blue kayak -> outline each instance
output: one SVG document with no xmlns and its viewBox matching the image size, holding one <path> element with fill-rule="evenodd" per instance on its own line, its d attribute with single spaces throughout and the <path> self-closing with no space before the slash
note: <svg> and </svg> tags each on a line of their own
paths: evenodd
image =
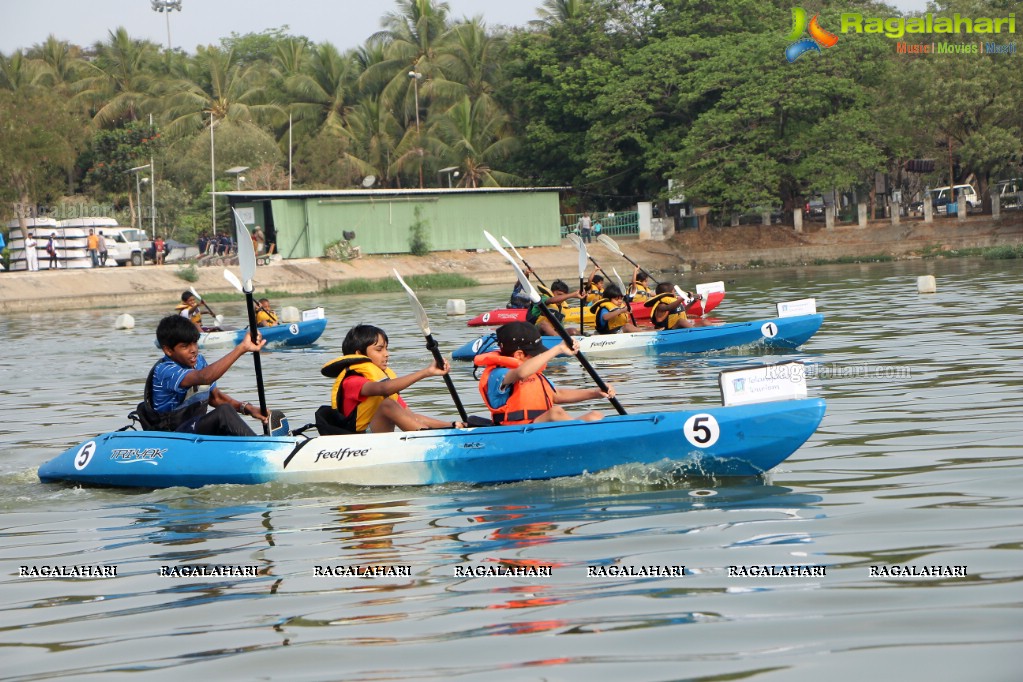
<svg viewBox="0 0 1023 682">
<path fill-rule="evenodd" d="M 269 327 L 262 327 L 258 330 L 266 340 L 269 347 L 299 346 L 310 345 L 316 342 L 325 329 L 327 322 L 326 318 L 321 318 L 291 323 L 284 323 Z M 207 332 L 200 334 L 199 349 L 229 347 L 236 346 L 250 330 L 247 328 L 242 329 Z"/>
<path fill-rule="evenodd" d="M 811 314 L 663 331 L 612 334 L 578 337 L 581 351 L 587 356 L 600 353 L 637 354 L 655 355 L 663 353 L 697 353 L 750 345 L 758 345 L 781 348 L 795 348 L 805 343 L 818 331 L 823 322 L 823 314 Z M 487 334 L 457 348 L 451 355 L 454 360 L 471 361 L 476 355 L 498 350 L 495 334 Z M 545 336 L 541 338 L 546 347 L 553 348 L 561 342 L 560 336 Z"/>
<path fill-rule="evenodd" d="M 333 436 L 223 437 L 167 432 L 124 430 L 102 434 L 78 444 L 40 466 L 38 476 L 44 482 L 151 488 L 237 484 L 328 482 L 366 486 L 428 485 L 454 482 L 488 484 L 581 475 L 632 464 L 649 465 L 675 474 L 701 476 L 753 476 L 769 471 L 798 449 L 814 432 L 826 412 L 823 399 L 795 399 L 736 406 L 606 417 L 598 422 L 570 421 L 528 425 Z"/>
</svg>

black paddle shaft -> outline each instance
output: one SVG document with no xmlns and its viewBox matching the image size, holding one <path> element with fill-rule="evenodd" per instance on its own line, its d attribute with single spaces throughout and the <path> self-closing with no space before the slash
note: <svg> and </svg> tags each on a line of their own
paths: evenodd
<svg viewBox="0 0 1023 682">
<path fill-rule="evenodd" d="M 463 423 L 468 424 L 468 416 L 449 374 L 442 375 L 445 383 Z M 431 351 L 438 368 L 443 368 L 444 360 L 440 352 L 438 343 L 431 333 L 426 336 L 426 348 Z"/>
<path fill-rule="evenodd" d="M 547 306 L 541 304 L 541 311 L 558 333 L 562 340 L 571 347 L 574 340 L 570 337 L 562 324 Z M 588 361 L 580 350 L 575 356 L 580 363 L 590 376 L 601 391 L 607 393 L 609 389 L 606 384 Z M 616 397 L 611 396 L 607 399 L 615 408 L 619 415 L 626 415 L 627 413 Z"/>
<path fill-rule="evenodd" d="M 261 415 L 268 416 L 265 393 L 262 377 L 261 359 L 260 352 L 256 350 L 253 354 L 254 367 L 257 380 L 257 390 Z M 256 344 L 258 337 L 253 297 L 251 291 L 245 291 L 251 339 Z M 264 435 L 270 435 L 269 421 L 263 423 Z"/>
<path fill-rule="evenodd" d="M 640 266 L 632 259 L 628 256 L 623 253 L 621 255 L 629 262 L 635 267 L 642 270 L 643 268 Z M 648 271 L 647 275 L 656 285 L 661 283 L 653 277 Z"/>
</svg>

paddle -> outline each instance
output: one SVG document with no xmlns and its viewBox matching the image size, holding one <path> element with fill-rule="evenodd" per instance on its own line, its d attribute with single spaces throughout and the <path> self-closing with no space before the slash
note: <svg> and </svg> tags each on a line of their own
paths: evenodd
<svg viewBox="0 0 1023 682">
<path fill-rule="evenodd" d="M 539 303 L 541 298 L 524 273 L 512 257 L 503 248 L 489 232 L 484 231 L 484 235 L 494 247 L 512 266 L 519 281 L 534 303 Z M 571 347 L 574 341 L 568 334 L 560 321 L 545 305 L 541 305 L 540 309 L 564 342 Z M 575 356 L 602 392 L 608 392 L 608 387 L 580 350 Z M 611 396 L 608 399 L 620 415 L 626 415 L 627 413 L 616 397 Z M 585 259 L 581 259 L 581 262 L 585 269 Z"/>
<path fill-rule="evenodd" d="M 216 314 L 194 287 L 190 287 L 189 290 L 203 305 L 207 310 L 214 318 L 218 326 L 222 323 L 223 317 L 224 316 Z"/>
<path fill-rule="evenodd" d="M 622 251 L 614 240 L 607 235 L 601 234 L 598 238 L 598 242 L 605 246 L 608 250 L 630 262 L 634 267 L 642 269 L 639 265 Z M 656 285 L 660 283 L 647 272 L 648 276 Z"/>
<path fill-rule="evenodd" d="M 517 250 L 513 244 L 507 238 L 502 236 L 502 238 L 515 255 L 530 272 L 532 272 L 538 282 L 545 287 L 547 287 L 546 283 L 542 280 Z"/>
<path fill-rule="evenodd" d="M 405 290 L 418 323 L 425 337 L 427 349 L 431 351 L 438 368 L 443 368 L 444 360 L 439 350 L 439 346 L 431 331 L 427 314 L 414 292 L 406 283 L 396 269 L 391 269 L 394 275 Z M 469 418 L 458 395 L 450 374 L 444 374 L 443 378 L 463 423 L 468 425 Z"/>
<path fill-rule="evenodd" d="M 613 266 L 612 271 L 619 284 L 620 288 L 623 293 L 628 310 L 630 319 L 633 325 L 638 325 L 632 311 L 631 298 L 628 294 L 624 284 L 623 280 L 615 268 Z"/>
<path fill-rule="evenodd" d="M 584 243 L 578 235 L 570 233 L 567 237 L 572 244 L 575 245 L 579 253 L 578 259 L 579 281 L 579 287 L 580 293 L 587 293 L 585 282 L 585 276 L 587 260 L 587 255 Z M 584 324 L 584 311 L 586 300 L 586 295 L 580 297 L 579 314 L 579 322 L 580 334 L 583 334 Z"/>
<path fill-rule="evenodd" d="M 258 336 L 253 297 L 253 280 L 256 268 L 256 260 L 251 237 L 244 222 L 235 209 L 231 208 L 235 217 L 239 266 L 244 284 L 240 289 L 245 293 L 250 331 L 250 336 L 253 342 L 257 341 Z M 262 373 L 260 352 L 254 352 L 253 358 L 257 384 L 257 389 L 261 415 L 268 416 Z M 231 272 L 225 269 L 225 277 L 234 284 L 236 280 Z M 270 435 L 270 426 L 268 422 L 263 422 L 264 435 Z"/>
</svg>

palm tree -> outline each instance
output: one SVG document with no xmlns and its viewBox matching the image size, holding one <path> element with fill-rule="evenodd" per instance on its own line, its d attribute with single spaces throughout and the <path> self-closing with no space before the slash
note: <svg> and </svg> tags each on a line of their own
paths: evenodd
<svg viewBox="0 0 1023 682">
<path fill-rule="evenodd" d="M 66 41 L 59 40 L 51 33 L 43 44 L 34 46 L 28 53 L 42 64 L 43 68 L 41 79 L 47 86 L 66 93 L 78 78 L 82 70 L 81 51 L 77 46 L 72 46 Z"/>
<path fill-rule="evenodd" d="M 0 90 L 6 90 L 18 93 L 44 88 L 43 80 L 45 75 L 42 62 L 28 57 L 20 50 L 15 52 L 8 58 L 0 53 Z"/>
<path fill-rule="evenodd" d="M 542 7 L 538 8 L 536 12 L 539 18 L 530 22 L 531 26 L 542 29 L 557 26 L 582 15 L 589 0 L 544 0 Z"/>
<path fill-rule="evenodd" d="M 502 53 L 505 46 L 505 39 L 488 35 L 486 27 L 481 18 L 475 17 L 470 21 L 455 25 L 445 36 L 436 61 L 445 77 L 434 81 L 431 94 L 436 104 L 445 109 L 467 95 L 472 103 L 481 102 L 488 108 L 497 106 L 493 96 L 501 80 Z"/>
<path fill-rule="evenodd" d="M 508 121 L 504 115 L 485 106 L 482 100 L 473 104 L 467 96 L 434 120 L 432 132 L 436 141 L 438 157 L 461 167 L 463 174 L 459 182 L 461 187 L 498 186 L 511 184 L 520 180 L 516 176 L 497 170 L 495 166 L 508 158 L 517 144 L 517 140 L 508 132 Z"/>
<path fill-rule="evenodd" d="M 95 111 L 93 122 L 100 127 L 113 127 L 122 122 L 139 120 L 144 111 L 155 102 L 154 87 L 156 80 L 150 67 L 158 53 L 158 46 L 148 41 L 132 39 L 122 26 L 110 33 L 108 42 L 95 44 L 96 58 L 90 61 L 79 61 L 85 76 L 75 84 L 76 97 L 85 102 Z"/>
<path fill-rule="evenodd" d="M 348 108 L 354 105 L 356 85 L 359 69 L 354 53 L 349 52 L 342 55 L 330 42 L 316 46 L 306 66 L 300 71 L 289 75 L 284 81 L 283 86 L 286 93 L 293 98 L 290 107 L 296 121 L 300 122 L 300 135 L 305 134 L 312 136 L 327 128 L 340 135 Z"/>
<path fill-rule="evenodd" d="M 361 99 L 352 109 L 348 116 L 345 132 L 350 144 L 350 150 L 338 161 L 351 169 L 352 177 L 362 177 L 375 174 L 381 187 L 392 187 L 395 183 L 393 163 L 399 154 L 398 147 L 403 135 L 403 127 L 389 107 L 384 106 L 379 96 L 369 96 Z"/>
</svg>

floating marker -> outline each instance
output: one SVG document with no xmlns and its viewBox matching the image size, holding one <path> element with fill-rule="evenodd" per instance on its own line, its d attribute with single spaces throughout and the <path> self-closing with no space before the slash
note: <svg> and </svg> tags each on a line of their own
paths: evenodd
<svg viewBox="0 0 1023 682">
<path fill-rule="evenodd" d="M 114 327 L 121 330 L 132 329 L 135 327 L 135 319 L 129 314 L 121 314 L 116 318 Z"/>
<path fill-rule="evenodd" d="M 464 315 L 466 311 L 466 307 L 465 300 L 461 299 L 448 299 L 446 309 L 448 315 Z"/>
<path fill-rule="evenodd" d="M 919 276 L 917 280 L 918 293 L 923 294 L 931 294 L 936 293 L 936 281 L 934 276 L 931 275 Z"/>
</svg>

